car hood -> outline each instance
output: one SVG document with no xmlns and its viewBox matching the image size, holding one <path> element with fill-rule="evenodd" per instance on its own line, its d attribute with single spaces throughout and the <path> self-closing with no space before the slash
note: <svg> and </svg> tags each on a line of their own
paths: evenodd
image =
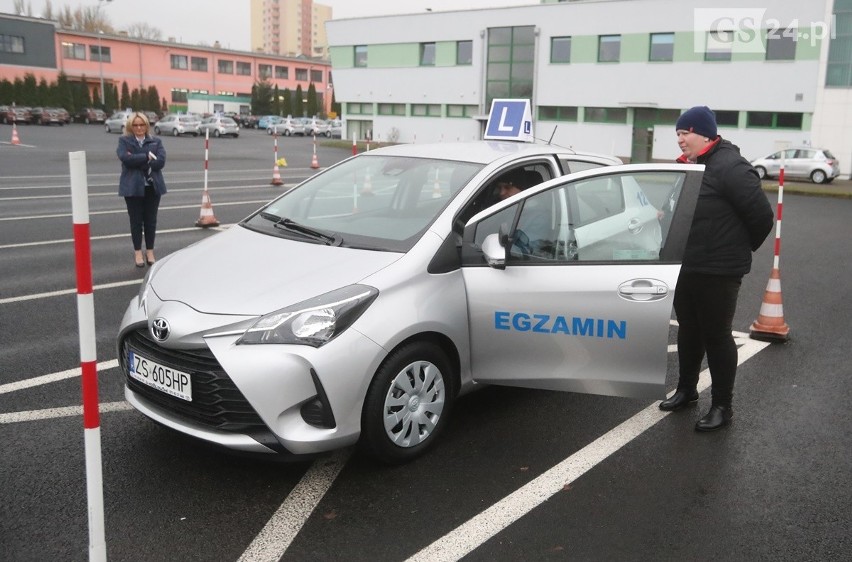
<svg viewBox="0 0 852 562">
<path fill-rule="evenodd" d="M 181 302 L 202 313 L 244 315 L 262 315 L 345 286 L 356 283 L 399 259 L 403 255 L 398 253 L 325 246 L 257 233 L 240 226 L 235 226 L 222 233 L 215 235 L 163 259 L 153 274 L 150 286 L 161 300 Z"/>
</svg>

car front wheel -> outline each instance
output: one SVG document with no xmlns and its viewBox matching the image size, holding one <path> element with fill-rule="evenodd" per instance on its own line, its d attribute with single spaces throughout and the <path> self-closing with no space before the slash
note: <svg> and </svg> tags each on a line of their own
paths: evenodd
<svg viewBox="0 0 852 562">
<path fill-rule="evenodd" d="M 817 169 L 819 170 L 814 170 L 811 174 L 811 179 L 814 183 L 819 184 L 825 183 L 827 175 L 824 171 Z"/>
<path fill-rule="evenodd" d="M 766 170 L 763 166 L 758 166 L 754 168 L 757 172 L 760 179 L 764 179 L 767 177 Z"/>
<path fill-rule="evenodd" d="M 107 133 L 111 133 L 111 129 L 110 129 L 109 125 L 105 125 L 105 132 Z"/>
<path fill-rule="evenodd" d="M 214 130 L 214 137 L 220 137 L 221 135 L 220 131 L 217 129 L 218 130 Z"/>
<path fill-rule="evenodd" d="M 158 135 L 160 135 L 160 131 L 159 127 L 154 126 L 156 127 L 154 127 L 154 132 Z"/>
<path fill-rule="evenodd" d="M 381 365 L 369 387 L 362 412 L 362 429 L 361 444 L 374 458 L 387 463 L 402 463 L 417 457 L 430 447 L 446 424 L 454 398 L 454 379 L 450 362 L 441 348 L 430 342 L 411 342 L 392 352 Z"/>
<path fill-rule="evenodd" d="M 271 127 L 267 127 L 266 131 L 268 135 L 273 135 L 273 129 Z"/>
</svg>

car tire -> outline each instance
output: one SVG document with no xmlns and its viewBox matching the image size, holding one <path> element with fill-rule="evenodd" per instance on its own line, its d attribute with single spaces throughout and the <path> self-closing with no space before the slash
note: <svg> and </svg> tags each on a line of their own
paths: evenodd
<svg viewBox="0 0 852 562">
<path fill-rule="evenodd" d="M 760 179 L 766 179 L 767 177 L 766 169 L 764 167 L 760 166 L 756 166 L 755 169 Z"/>
<path fill-rule="evenodd" d="M 214 137 L 218 138 L 219 136 L 220 138 L 221 134 L 219 130 L 217 129 L 218 130 L 214 130 Z"/>
<path fill-rule="evenodd" d="M 332 135 L 331 131 L 327 131 L 325 134 L 325 135 L 327 138 L 331 138 L 332 136 Z"/>
<path fill-rule="evenodd" d="M 827 174 L 822 170 L 817 169 L 812 172 L 810 176 L 811 180 L 816 184 L 820 184 L 825 183 L 827 178 Z"/>
<path fill-rule="evenodd" d="M 177 128 L 173 128 L 172 131 L 172 135 L 175 137 L 179 136 L 179 132 Z"/>
<path fill-rule="evenodd" d="M 373 378 L 367 392 L 362 413 L 362 431 L 360 446 L 372 457 L 389 464 L 396 464 L 409 461 L 424 453 L 433 443 L 447 422 L 455 394 L 455 380 L 450 361 L 444 351 L 435 343 L 423 341 L 413 341 L 395 350 L 385 359 Z"/>
<path fill-rule="evenodd" d="M 88 117 L 84 119 L 84 123 L 88 125 L 89 123 L 90 125 L 90 120 Z"/>
<path fill-rule="evenodd" d="M 110 129 L 109 125 L 105 125 L 105 132 L 107 133 L 111 133 L 111 129 Z"/>
<path fill-rule="evenodd" d="M 154 126 L 156 127 L 154 127 L 154 132 L 158 135 L 160 135 L 160 131 L 159 127 Z"/>
<path fill-rule="evenodd" d="M 233 136 L 234 138 L 238 138 L 239 136 L 239 134 L 234 134 Z"/>
<path fill-rule="evenodd" d="M 271 136 L 272 134 L 273 136 L 273 131 L 271 127 L 267 127 L 266 130 L 267 134 Z"/>
</svg>

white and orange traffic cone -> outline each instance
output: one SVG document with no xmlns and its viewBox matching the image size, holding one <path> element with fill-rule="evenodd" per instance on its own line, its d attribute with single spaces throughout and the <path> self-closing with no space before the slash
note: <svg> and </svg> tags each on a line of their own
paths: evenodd
<svg viewBox="0 0 852 562">
<path fill-rule="evenodd" d="M 19 145 L 22 143 L 21 142 L 19 138 L 16 126 L 16 123 L 13 123 L 11 142 L 12 145 Z"/>
<path fill-rule="evenodd" d="M 750 336 L 754 339 L 776 341 L 787 341 L 790 329 L 784 318 L 779 268 L 772 268 L 757 320 L 752 325 L 750 329 Z"/>
<path fill-rule="evenodd" d="M 207 190 L 205 189 L 203 193 L 199 220 L 195 222 L 195 226 L 200 227 L 212 227 L 219 226 L 219 222 L 216 218 L 214 214 L 211 201 Z"/>
<path fill-rule="evenodd" d="M 312 159 L 310 167 L 313 169 L 317 169 L 320 167 L 318 161 L 316 147 L 316 135 L 314 135 L 313 140 L 313 152 Z"/>
</svg>

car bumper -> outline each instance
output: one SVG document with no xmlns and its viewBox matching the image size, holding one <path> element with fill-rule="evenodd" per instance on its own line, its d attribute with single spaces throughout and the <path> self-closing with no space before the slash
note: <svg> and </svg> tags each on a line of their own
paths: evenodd
<svg viewBox="0 0 852 562">
<path fill-rule="evenodd" d="M 219 317 L 200 313 L 178 303 L 168 303 L 157 311 L 156 316 L 166 316 L 173 325 L 188 323 L 204 327 L 199 331 L 178 338 L 167 347 L 155 341 L 149 332 L 147 319 L 135 298 L 126 312 L 119 338 L 119 361 L 124 378 L 126 399 L 139 411 L 156 422 L 202 441 L 239 452 L 300 456 L 317 454 L 353 444 L 359 437 L 361 409 L 369 382 L 386 351 L 351 327 L 321 348 L 299 345 L 237 345 L 237 340 L 255 318 L 246 318 L 234 325 L 234 317 Z M 192 379 L 192 403 L 144 385 L 129 376 L 127 361 L 129 348 L 147 358 L 189 374 Z"/>
</svg>

